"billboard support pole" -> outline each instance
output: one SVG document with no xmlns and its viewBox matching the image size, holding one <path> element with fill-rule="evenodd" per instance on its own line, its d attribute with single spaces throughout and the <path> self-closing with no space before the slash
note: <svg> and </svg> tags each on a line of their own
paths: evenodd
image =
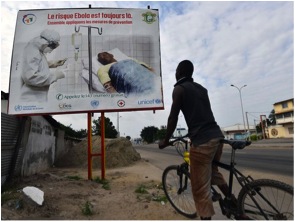
<svg viewBox="0 0 295 222">
<path fill-rule="evenodd" d="M 101 156 L 101 179 L 105 179 L 105 125 L 104 112 L 101 112 L 101 118 L 100 122 L 101 132 L 101 153 L 92 153 L 92 127 L 91 123 L 92 121 L 92 117 L 93 113 L 89 112 L 88 111 L 87 116 L 88 134 L 88 180 L 92 180 L 92 161 L 93 163 L 92 157 L 97 156 Z"/>
<path fill-rule="evenodd" d="M 101 112 L 101 177 L 103 181 L 105 178 L 105 125 L 104 112 Z"/>
<path fill-rule="evenodd" d="M 92 180 L 92 132 L 91 119 L 92 113 L 88 112 L 87 114 L 88 116 L 87 120 L 88 130 L 88 180 Z"/>
</svg>

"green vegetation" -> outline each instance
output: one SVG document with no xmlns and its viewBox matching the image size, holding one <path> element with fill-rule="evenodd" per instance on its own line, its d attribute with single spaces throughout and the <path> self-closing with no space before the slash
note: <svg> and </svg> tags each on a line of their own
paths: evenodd
<svg viewBox="0 0 295 222">
<path fill-rule="evenodd" d="M 163 187 L 162 184 L 156 184 L 152 181 L 151 181 L 144 184 L 139 184 L 135 191 L 136 194 L 137 192 L 137 199 L 140 201 L 151 201 L 162 202 L 166 203 L 168 201 L 163 191 Z"/>
<path fill-rule="evenodd" d="M 92 181 L 102 184 L 102 188 L 107 189 L 105 190 L 110 190 L 110 186 L 109 181 L 104 179 L 100 179 L 100 177 L 97 177 Z"/>
<path fill-rule="evenodd" d="M 67 176 L 68 179 L 75 180 L 80 180 L 83 179 L 79 176 Z"/>
<path fill-rule="evenodd" d="M 141 194 L 145 194 L 149 193 L 147 190 L 146 186 L 142 184 L 141 184 L 136 188 L 135 192 Z"/>
<path fill-rule="evenodd" d="M 86 129 L 74 130 L 75 129 L 71 128 L 71 125 L 67 126 L 66 126 L 61 123 L 59 123 L 61 129 L 65 132 L 65 136 L 68 137 L 77 138 L 81 139 L 87 137 L 87 131 Z"/>
<path fill-rule="evenodd" d="M 110 119 L 105 117 L 104 119 L 105 133 L 105 138 L 116 138 L 118 133 Z M 93 125 L 92 129 L 93 127 L 93 132 L 97 135 L 101 136 L 101 118 L 100 116 L 97 120 L 93 120 L 94 127 Z"/>
<path fill-rule="evenodd" d="M 89 216 L 93 214 L 93 212 L 92 208 L 93 208 L 92 204 L 88 201 L 85 201 L 87 202 L 83 205 L 82 210 L 82 214 L 86 216 Z"/>
</svg>

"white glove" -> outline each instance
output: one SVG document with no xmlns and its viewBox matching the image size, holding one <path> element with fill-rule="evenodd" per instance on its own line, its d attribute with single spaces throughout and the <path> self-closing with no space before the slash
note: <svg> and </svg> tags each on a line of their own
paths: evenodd
<svg viewBox="0 0 295 222">
<path fill-rule="evenodd" d="M 55 62 L 56 67 L 59 66 L 65 65 L 63 64 L 66 62 L 67 58 L 64 59 L 60 60 L 59 60 Z"/>
<path fill-rule="evenodd" d="M 57 80 L 60 79 L 65 78 L 66 74 L 68 70 L 66 69 L 60 69 L 55 71 L 55 75 Z"/>
</svg>

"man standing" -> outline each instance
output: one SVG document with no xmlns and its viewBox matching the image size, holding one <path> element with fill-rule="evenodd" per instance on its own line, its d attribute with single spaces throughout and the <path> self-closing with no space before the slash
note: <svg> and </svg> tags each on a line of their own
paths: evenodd
<svg viewBox="0 0 295 222">
<path fill-rule="evenodd" d="M 159 148 L 162 149 L 169 145 L 169 141 L 177 125 L 178 117 L 180 110 L 182 111 L 187 125 L 191 142 L 190 157 L 190 165 L 192 189 L 197 213 L 202 219 L 210 219 L 214 215 L 214 211 L 210 188 L 212 184 L 218 185 L 221 190 L 225 195 L 228 191 L 228 187 L 221 173 L 219 172 L 217 167 L 212 167 L 212 160 L 219 160 L 221 157 L 223 144 L 219 142 L 224 137 L 219 127 L 216 122 L 212 112 L 207 90 L 199 84 L 193 81 L 192 75 L 194 70 L 193 64 L 189 60 L 185 60 L 180 62 L 176 70 L 176 78 L 177 82 L 174 86 L 172 97 L 173 101 L 167 125 L 167 133 L 164 140 L 159 143 Z"/>
</svg>

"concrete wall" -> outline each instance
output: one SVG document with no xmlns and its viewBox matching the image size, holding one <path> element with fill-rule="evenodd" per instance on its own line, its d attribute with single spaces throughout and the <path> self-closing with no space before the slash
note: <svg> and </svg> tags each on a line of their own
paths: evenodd
<svg viewBox="0 0 295 222">
<path fill-rule="evenodd" d="M 282 125 L 277 125 L 268 127 L 268 132 L 269 138 L 292 138 L 294 137 L 294 133 L 292 133 L 294 129 L 294 128 L 293 124 L 285 124 L 284 126 Z"/>
<path fill-rule="evenodd" d="M 6 169 L 5 172 L 1 172 L 1 185 L 5 182 L 7 177 L 20 176 L 28 176 L 45 170 L 53 166 L 57 160 L 67 152 L 74 145 L 74 141 L 64 138 L 65 134 L 63 130 L 57 129 L 58 124 L 51 116 L 27 116 L 24 120 L 24 129 L 17 129 L 21 127 L 18 124 L 14 125 L 12 120 L 18 121 L 18 117 L 9 115 L 7 115 L 8 94 L 1 91 L 1 117 L 2 121 L 1 126 L 2 133 L 1 138 L 1 170 Z M 17 131 L 21 130 L 20 134 L 12 135 L 11 132 Z M 10 142 L 14 140 L 14 143 Z M 3 120 L 5 120 L 3 125 Z"/>
<path fill-rule="evenodd" d="M 59 129 L 58 129 L 56 133 L 57 136 L 56 141 L 56 147 L 55 158 L 54 163 L 56 164 L 62 157 L 68 153 L 69 149 L 75 145 L 75 142 L 73 140 L 65 139 L 65 132 Z"/>
<path fill-rule="evenodd" d="M 55 156 L 56 138 L 54 134 L 54 128 L 41 116 L 31 116 L 31 123 L 29 136 L 24 152 L 21 170 L 21 176 L 28 176 L 47 169 L 54 164 Z"/>
</svg>

